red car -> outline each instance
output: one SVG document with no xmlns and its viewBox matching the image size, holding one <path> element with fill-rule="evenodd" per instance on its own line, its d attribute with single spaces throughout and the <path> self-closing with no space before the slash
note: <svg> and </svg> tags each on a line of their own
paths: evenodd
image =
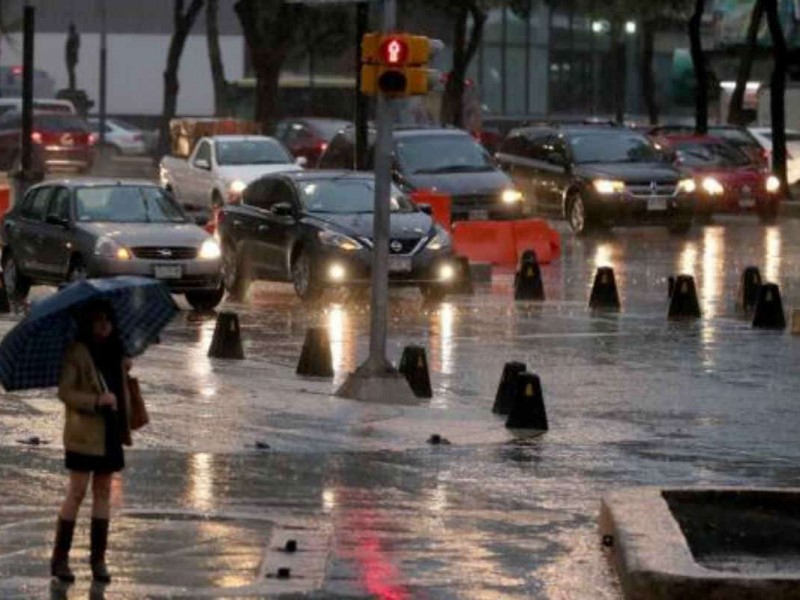
<svg viewBox="0 0 800 600">
<path fill-rule="evenodd" d="M 320 157 L 327 147 L 332 138 L 340 131 L 351 125 L 349 121 L 325 118 L 291 118 L 279 122 L 275 131 L 275 137 L 284 144 L 295 158 L 305 158 L 305 166 L 311 168 L 316 167 Z"/>
<path fill-rule="evenodd" d="M 742 150 L 719 138 L 708 136 L 663 136 L 657 140 L 674 158 L 675 165 L 685 173 L 694 175 L 697 199 L 695 215 L 699 220 L 707 220 L 715 213 L 743 213 L 756 212 L 763 223 L 774 223 L 779 211 L 779 179 L 753 161 Z"/>
</svg>

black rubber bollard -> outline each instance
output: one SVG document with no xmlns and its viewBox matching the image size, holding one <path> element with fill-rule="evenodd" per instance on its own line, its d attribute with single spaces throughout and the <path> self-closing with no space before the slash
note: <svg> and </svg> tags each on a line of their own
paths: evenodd
<svg viewBox="0 0 800 600">
<path fill-rule="evenodd" d="M 288 540 L 285 545 L 284 548 L 285 552 L 289 553 L 293 553 L 297 551 L 298 546 L 296 540 Z"/>
<path fill-rule="evenodd" d="M 208 356 L 212 358 L 231 359 L 235 359 L 240 360 L 244 358 L 238 314 L 230 312 L 223 312 L 218 315 L 215 329 L 212 341 L 208 351 Z"/>
<path fill-rule="evenodd" d="M 506 423 L 506 428 L 517 429 L 534 429 L 548 431 L 548 425 L 540 379 L 537 375 L 526 372 L 518 375 L 514 402 Z"/>
<path fill-rule="evenodd" d="M 679 275 L 675 281 L 673 292 L 671 298 L 668 315 L 668 319 L 673 320 L 684 319 L 701 318 L 701 313 L 694 278 L 689 275 Z"/>
<path fill-rule="evenodd" d="M 785 316 L 779 286 L 773 283 L 766 283 L 760 286 L 754 313 L 754 317 L 752 325 L 754 328 L 777 329 L 785 329 L 786 325 Z"/>
<path fill-rule="evenodd" d="M 332 363 L 332 357 L 327 329 L 318 327 L 313 327 L 307 329 L 303 347 L 296 371 L 297 375 L 328 378 L 333 377 L 334 373 Z"/>
<path fill-rule="evenodd" d="M 432 390 L 425 348 L 420 346 L 412 345 L 405 347 L 399 365 L 399 371 L 404 375 L 416 397 L 421 398 L 432 398 Z"/>
<path fill-rule="evenodd" d="M 538 264 L 538 258 L 535 250 L 531 249 L 526 249 L 528 250 L 524 250 L 520 257 L 520 265 L 529 264 Z"/>
<path fill-rule="evenodd" d="M 459 256 L 460 257 L 455 257 L 456 267 L 456 274 L 457 278 L 454 286 L 453 287 L 452 293 L 462 295 L 470 295 L 474 294 L 474 290 L 472 278 L 472 270 L 468 258 Z"/>
<path fill-rule="evenodd" d="M 591 293 L 589 303 L 590 309 L 595 310 L 601 309 L 619 311 L 621 307 L 614 271 L 611 267 L 601 267 L 597 269 Z"/>
<path fill-rule="evenodd" d="M 520 262 L 520 267 L 515 276 L 515 300 L 522 300 L 545 301 L 545 296 L 540 266 L 536 260 L 536 256 L 533 251 L 529 250 L 522 254 L 526 260 Z"/>
<path fill-rule="evenodd" d="M 286 567 L 282 567 L 277 569 L 277 578 L 280 579 L 287 579 L 291 578 L 291 569 Z"/>
<path fill-rule="evenodd" d="M 0 314 L 5 314 L 11 312 L 11 308 L 9 298 L 6 289 L 4 285 L 0 285 Z"/>
<path fill-rule="evenodd" d="M 748 266 L 743 273 L 737 299 L 737 307 L 746 314 L 752 313 L 757 302 L 758 296 L 758 290 L 762 283 L 762 279 L 759 268 L 755 266 Z"/>
<path fill-rule="evenodd" d="M 499 383 L 492 412 L 499 415 L 508 415 L 513 405 L 515 395 L 518 376 L 522 373 L 526 372 L 527 367 L 524 363 L 518 362 L 509 362 L 504 365 L 502 376 Z"/>
</svg>

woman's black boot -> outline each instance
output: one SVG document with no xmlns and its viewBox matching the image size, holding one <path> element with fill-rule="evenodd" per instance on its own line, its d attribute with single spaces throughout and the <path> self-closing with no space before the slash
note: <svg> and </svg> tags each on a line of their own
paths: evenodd
<svg viewBox="0 0 800 600">
<path fill-rule="evenodd" d="M 69 566 L 69 553 L 71 548 L 75 526 L 75 521 L 69 521 L 59 518 L 57 522 L 56 536 L 51 561 L 51 576 L 56 578 L 60 581 L 66 583 L 74 583 L 75 577 Z"/>
<path fill-rule="evenodd" d="M 111 579 L 106 564 L 105 558 L 109 527 L 109 519 L 92 518 L 91 523 L 91 540 L 90 562 L 94 581 L 101 583 L 110 583 Z"/>
</svg>

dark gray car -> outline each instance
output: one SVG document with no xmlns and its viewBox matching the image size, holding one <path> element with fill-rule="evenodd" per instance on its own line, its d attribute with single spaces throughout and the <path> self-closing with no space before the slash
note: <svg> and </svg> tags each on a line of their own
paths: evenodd
<svg viewBox="0 0 800 600">
<path fill-rule="evenodd" d="M 187 218 L 178 205 L 159 187 L 151 183 L 103 180 L 51 181 L 33 187 L 5 218 L 2 229 L 3 251 L 2 255 L 3 279 L 9 296 L 16 300 L 25 299 L 32 284 L 57 284 L 82 278 L 133 275 L 158 278 L 164 281 L 174 293 L 184 294 L 193 307 L 206 310 L 215 307 L 222 299 L 220 248 L 211 236 Z"/>
</svg>

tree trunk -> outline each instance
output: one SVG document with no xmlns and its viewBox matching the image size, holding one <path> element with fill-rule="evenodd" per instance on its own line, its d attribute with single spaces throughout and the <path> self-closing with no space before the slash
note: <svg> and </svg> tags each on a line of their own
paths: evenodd
<svg viewBox="0 0 800 600">
<path fill-rule="evenodd" d="M 752 12 L 745 43 L 742 49 L 739 66 L 737 73 L 736 84 L 734 91 L 731 97 L 728 115 L 728 123 L 738 125 L 745 125 L 743 111 L 743 106 L 747 83 L 750 77 L 760 26 L 764 11 L 764 0 L 756 0 Z"/>
<path fill-rule="evenodd" d="M 785 115 L 785 98 L 786 78 L 788 66 L 788 51 L 778 10 L 777 0 L 765 0 L 765 11 L 773 46 L 774 65 L 771 80 L 770 107 L 771 113 L 773 170 L 780 180 L 783 194 L 789 196 L 789 189 L 787 180 Z"/>
<path fill-rule="evenodd" d="M 224 68 L 219 40 L 218 15 L 218 0 L 208 0 L 206 16 L 206 32 L 208 51 L 214 90 L 215 110 L 215 116 L 225 116 L 227 113 L 227 82 L 225 78 Z"/>
<path fill-rule="evenodd" d="M 164 80 L 164 93 L 156 159 L 156 161 L 169 152 L 169 124 L 176 114 L 177 100 L 179 89 L 178 70 L 182 53 L 189 33 L 203 5 L 203 0 L 193 0 L 185 15 L 183 9 L 183 0 L 174 0 L 174 30 L 168 52 L 166 66 L 163 76 Z"/>
<path fill-rule="evenodd" d="M 708 78 L 702 46 L 701 31 L 701 21 L 705 7 L 705 0 L 695 0 L 695 10 L 689 21 L 689 32 L 691 52 L 695 75 L 696 84 L 695 97 L 695 130 L 698 135 L 705 135 L 708 130 Z"/>
<path fill-rule="evenodd" d="M 642 23 L 642 43 L 641 76 L 642 92 L 650 124 L 655 125 L 658 123 L 659 113 L 659 109 L 656 98 L 655 80 L 653 67 L 655 32 L 655 22 L 645 19 Z"/>
<path fill-rule="evenodd" d="M 443 100 L 442 113 L 442 122 L 463 128 L 464 122 L 464 105 L 463 100 L 464 94 L 466 73 L 473 58 L 479 47 L 482 37 L 486 15 L 474 2 L 461 4 L 456 17 L 454 26 L 453 65 L 447 81 Z M 470 13 L 473 19 L 473 26 L 469 40 L 467 42 L 467 25 Z"/>
<path fill-rule="evenodd" d="M 252 51 L 253 66 L 256 78 L 255 120 L 261 124 L 263 133 L 271 132 L 277 117 L 280 91 L 279 84 L 282 61 L 276 61 L 273 52 L 268 48 Z"/>
</svg>

